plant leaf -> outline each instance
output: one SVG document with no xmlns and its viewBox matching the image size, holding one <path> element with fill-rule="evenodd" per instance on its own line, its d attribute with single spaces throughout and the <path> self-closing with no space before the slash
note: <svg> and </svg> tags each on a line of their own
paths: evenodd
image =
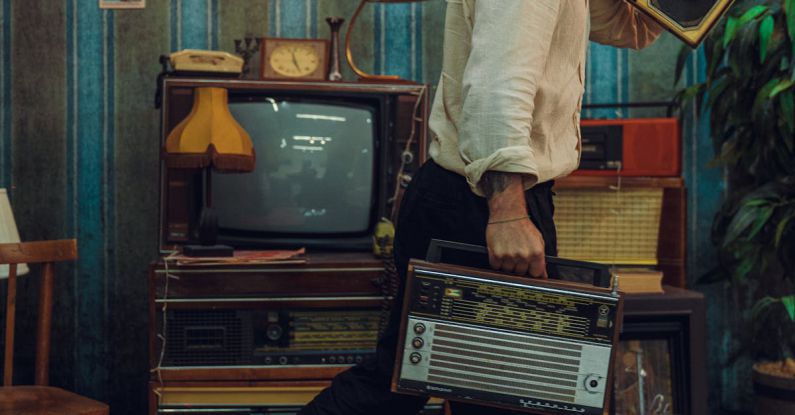
<svg viewBox="0 0 795 415">
<path fill-rule="evenodd" d="M 760 25 L 759 28 L 760 50 L 760 62 L 764 63 L 767 56 L 769 44 L 771 39 L 774 28 L 774 19 L 772 15 L 767 15 Z"/>
<path fill-rule="evenodd" d="M 756 262 L 754 257 L 749 256 L 745 257 L 735 269 L 734 273 L 734 277 L 735 281 L 745 282 L 748 274 L 751 270 L 755 268 Z"/>
<path fill-rule="evenodd" d="M 782 94 L 779 100 L 781 107 L 783 117 L 789 129 L 789 133 L 795 132 L 795 102 L 792 91 L 787 91 L 786 93 Z"/>
<path fill-rule="evenodd" d="M 787 32 L 791 41 L 793 44 L 793 50 L 795 50 L 795 0 L 785 0 L 784 4 L 785 8 L 787 27 Z"/>
<path fill-rule="evenodd" d="M 739 238 L 740 235 L 744 233 L 747 228 L 753 223 L 756 217 L 754 208 L 741 208 L 732 219 L 729 225 L 723 242 L 723 247 L 727 246 Z"/>
<path fill-rule="evenodd" d="M 795 216 L 788 216 L 778 223 L 776 230 L 774 242 L 774 246 L 776 247 L 780 246 L 781 240 L 788 227 L 789 223 Z"/>
<path fill-rule="evenodd" d="M 773 98 L 783 91 L 785 91 L 795 85 L 795 81 L 789 79 L 785 79 L 783 80 L 782 80 L 774 87 L 770 93 L 769 98 Z"/>
<path fill-rule="evenodd" d="M 754 226 L 749 232 L 747 238 L 750 239 L 755 237 L 759 232 L 767 223 L 770 218 L 774 212 L 774 208 L 769 206 L 758 209 L 758 214 L 756 218 Z"/>
<path fill-rule="evenodd" d="M 781 298 L 781 301 L 785 308 L 789 316 L 791 321 L 795 321 L 795 295 L 786 296 Z"/>
<path fill-rule="evenodd" d="M 761 313 L 765 311 L 772 305 L 779 302 L 781 300 L 768 296 L 766 296 L 755 303 L 751 310 L 752 318 L 755 320 L 759 318 Z"/>
<path fill-rule="evenodd" d="M 722 42 L 715 41 L 714 43 L 707 71 L 707 77 L 710 82 L 716 78 L 715 72 L 718 67 L 720 62 L 724 60 L 724 56 L 723 52 L 724 48 Z M 705 48 L 707 47 L 705 44 Z"/>
<path fill-rule="evenodd" d="M 745 24 L 751 20 L 759 16 L 763 13 L 768 10 L 768 7 L 764 5 L 758 5 L 753 7 L 752 7 L 745 12 L 739 19 L 739 25 L 741 26 Z"/>
<path fill-rule="evenodd" d="M 734 38 L 738 27 L 738 19 L 734 17 L 729 17 L 727 21 L 723 39 L 723 44 L 724 48 L 728 47 L 728 46 Z"/>
<path fill-rule="evenodd" d="M 771 79 L 759 90 L 753 104 L 752 111 L 752 117 L 756 118 L 761 115 L 766 103 L 769 99 L 770 93 L 780 81 L 777 79 Z"/>
</svg>

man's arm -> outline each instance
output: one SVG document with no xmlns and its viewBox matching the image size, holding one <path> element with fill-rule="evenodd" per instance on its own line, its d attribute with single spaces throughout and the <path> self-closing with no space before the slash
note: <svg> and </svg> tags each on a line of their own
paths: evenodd
<svg viewBox="0 0 795 415">
<path fill-rule="evenodd" d="M 665 29 L 650 17 L 642 13 L 630 4 L 623 0 L 590 0 L 591 31 L 590 39 L 598 43 L 627 48 L 640 49 L 653 43 Z"/>
<path fill-rule="evenodd" d="M 482 185 L 488 198 L 489 214 L 489 223 L 486 229 L 486 237 L 488 248 L 490 265 L 495 269 L 522 275 L 528 274 L 532 276 L 546 278 L 545 249 L 543 237 L 528 216 L 524 196 L 524 188 L 521 175 L 512 173 L 488 172 L 483 176 Z"/>
<path fill-rule="evenodd" d="M 473 190 L 487 197 L 489 208 L 489 224 L 485 230 L 491 266 L 497 269 L 518 274 L 545 275 L 544 242 L 539 231 L 528 218 L 523 190 L 537 182 L 537 168 L 530 141 L 536 91 L 545 67 L 559 13 L 560 0 L 500 0 L 496 1 L 475 1 L 473 13 L 472 44 L 462 82 L 464 100 L 459 138 L 460 151 L 467 164 L 465 172 Z"/>
</svg>

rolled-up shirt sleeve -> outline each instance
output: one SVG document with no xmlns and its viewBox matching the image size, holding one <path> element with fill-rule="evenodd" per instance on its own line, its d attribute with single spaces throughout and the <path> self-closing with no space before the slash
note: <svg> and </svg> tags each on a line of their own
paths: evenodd
<svg viewBox="0 0 795 415">
<path fill-rule="evenodd" d="M 651 18 L 623 0 L 590 0 L 590 11 L 591 21 L 590 40 L 600 43 L 625 48 L 640 49 L 654 42 L 665 29 Z"/>
<path fill-rule="evenodd" d="M 483 175 L 487 170 L 523 174 L 526 188 L 536 184 L 538 171 L 530 141 L 536 93 L 546 65 L 559 12 L 560 2 L 568 0 L 484 0 L 474 2 L 472 43 L 462 80 L 463 101 L 459 137 L 459 150 L 466 165 L 465 174 L 470 185 L 477 194 L 485 194 L 479 186 Z"/>
</svg>

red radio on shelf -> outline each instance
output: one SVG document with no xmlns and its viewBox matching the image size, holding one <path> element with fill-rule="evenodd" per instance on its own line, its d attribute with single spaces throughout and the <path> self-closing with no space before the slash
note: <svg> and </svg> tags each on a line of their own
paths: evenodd
<svg viewBox="0 0 795 415">
<path fill-rule="evenodd" d="M 595 176 L 611 176 L 618 175 L 625 176 L 678 177 L 681 173 L 681 140 L 679 121 L 675 118 L 637 118 L 633 119 L 582 120 L 582 151 L 580 168 L 573 174 Z"/>
</svg>

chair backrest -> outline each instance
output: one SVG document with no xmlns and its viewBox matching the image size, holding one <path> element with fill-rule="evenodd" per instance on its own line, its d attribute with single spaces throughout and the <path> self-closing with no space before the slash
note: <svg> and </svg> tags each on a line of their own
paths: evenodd
<svg viewBox="0 0 795 415">
<path fill-rule="evenodd" d="M 37 262 L 42 264 L 42 278 L 39 296 L 35 368 L 35 384 L 44 386 L 49 384 L 50 333 L 52 318 L 54 262 L 71 261 L 77 259 L 77 244 L 75 239 L 62 240 L 0 244 L 0 264 L 9 264 L 9 273 L 6 311 L 4 367 L 3 385 L 8 387 L 12 385 L 14 332 L 16 305 L 16 280 L 17 264 L 24 263 L 32 264 Z"/>
</svg>

